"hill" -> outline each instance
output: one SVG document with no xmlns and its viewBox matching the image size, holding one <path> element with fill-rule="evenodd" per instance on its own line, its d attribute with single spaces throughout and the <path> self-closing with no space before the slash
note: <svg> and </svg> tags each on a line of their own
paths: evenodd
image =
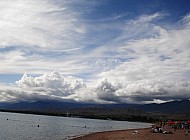
<svg viewBox="0 0 190 140">
<path fill-rule="evenodd" d="M 182 100 L 180 101 L 176 101 L 168 102 L 160 104 L 149 104 L 138 106 L 138 108 L 148 112 L 159 112 L 167 114 L 174 114 L 185 113 L 190 112 L 190 101 L 188 100 Z"/>
<path fill-rule="evenodd" d="M 190 102 L 189 100 L 185 100 L 168 102 L 160 104 L 146 104 L 142 105 L 132 104 L 94 104 L 88 103 L 70 102 L 66 102 L 50 100 L 40 100 L 42 101 L 30 102 L 7 103 L 1 103 L 0 106 L 0 110 L 3 111 L 7 111 L 25 113 L 39 114 L 50 115 L 69 116 L 90 118 L 107 119 L 121 120 L 138 121 L 152 121 L 160 119 L 189 119 L 190 117 Z"/>
</svg>

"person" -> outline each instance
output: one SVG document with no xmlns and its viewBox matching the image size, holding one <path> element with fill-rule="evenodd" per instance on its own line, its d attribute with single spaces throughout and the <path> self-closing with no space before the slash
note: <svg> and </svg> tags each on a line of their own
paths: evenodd
<svg viewBox="0 0 190 140">
<path fill-rule="evenodd" d="M 161 127 L 157 130 L 161 133 L 163 133 L 163 131 Z"/>
<path fill-rule="evenodd" d="M 156 126 L 156 127 L 151 129 L 151 132 L 154 133 L 162 133 L 163 131 L 161 127 Z"/>
<path fill-rule="evenodd" d="M 163 124 L 161 120 L 159 123 L 160 128 L 161 127 L 162 127 Z"/>
<path fill-rule="evenodd" d="M 166 123 L 166 121 L 163 121 L 163 129 L 165 127 Z"/>
<path fill-rule="evenodd" d="M 173 127 L 175 132 L 177 130 L 177 126 L 175 125 Z"/>
</svg>

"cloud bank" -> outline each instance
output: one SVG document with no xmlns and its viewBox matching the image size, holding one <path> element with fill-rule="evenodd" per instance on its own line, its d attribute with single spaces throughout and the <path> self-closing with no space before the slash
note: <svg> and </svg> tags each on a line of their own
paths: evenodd
<svg viewBox="0 0 190 140">
<path fill-rule="evenodd" d="M 55 71 L 54 72 L 37 77 L 28 76 L 25 73 L 22 78 L 18 81 L 17 81 L 15 85 L 9 86 L 5 85 L 0 87 L 0 93 L 1 101 L 33 101 L 45 99 L 49 99 L 67 101 L 89 102 L 100 103 L 146 103 L 159 102 L 157 103 L 175 100 L 188 99 L 190 98 L 190 81 L 175 81 L 155 79 L 153 80 L 143 80 L 127 81 L 127 76 L 124 81 L 120 80 L 113 81 L 115 80 L 110 81 L 106 78 L 100 79 L 97 82 L 89 83 L 84 82 L 82 79 L 71 77 L 66 77 Z"/>
</svg>

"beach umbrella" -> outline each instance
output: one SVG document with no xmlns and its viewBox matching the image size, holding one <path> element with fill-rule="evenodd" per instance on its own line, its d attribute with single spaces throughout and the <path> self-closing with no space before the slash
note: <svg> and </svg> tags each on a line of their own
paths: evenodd
<svg viewBox="0 0 190 140">
<path fill-rule="evenodd" d="M 180 124 L 182 122 L 180 121 L 176 121 L 175 124 Z"/>
<path fill-rule="evenodd" d="M 173 121 L 168 121 L 167 124 L 170 125 L 177 124 Z"/>
</svg>

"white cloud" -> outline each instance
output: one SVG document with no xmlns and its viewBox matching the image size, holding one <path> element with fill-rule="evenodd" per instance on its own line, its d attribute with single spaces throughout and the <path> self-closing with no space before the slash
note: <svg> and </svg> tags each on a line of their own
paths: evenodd
<svg viewBox="0 0 190 140">
<path fill-rule="evenodd" d="M 98 3 L 93 1 L 90 2 L 85 0 L 80 2 L 73 0 L 69 1 L 65 0 L 58 0 L 54 1 L 46 0 L 17 0 L 13 2 L 10 0 L 5 1 L 0 1 L 0 29 L 3 34 L 0 38 L 0 55 L 1 60 L 0 64 L 3 69 L 0 69 L 1 74 L 19 73 L 20 74 L 26 72 L 33 74 L 41 74 L 52 71 L 56 70 L 61 72 L 65 74 L 76 75 L 86 70 L 88 73 L 92 66 L 84 64 L 84 63 L 80 61 L 87 60 L 84 57 L 87 49 L 82 50 L 85 46 L 88 50 L 89 44 L 93 44 L 96 46 L 95 42 L 99 42 L 99 40 L 103 40 L 101 36 L 92 41 L 94 37 L 89 37 L 95 32 L 99 35 L 102 30 L 100 29 L 97 31 L 93 31 L 95 25 L 91 26 L 91 23 L 87 23 L 83 18 L 83 14 L 91 11 Z M 14 49 L 9 50 L 10 46 Z M 1 51 L 2 49 L 5 51 Z"/>
<path fill-rule="evenodd" d="M 31 47 L 36 46 L 44 48 L 53 49 L 57 48 L 58 49 L 63 49 L 72 48 L 76 45 L 73 39 L 78 40 L 82 39 L 80 37 L 84 31 L 82 24 L 78 21 L 77 17 L 77 13 L 71 10 L 65 0 L 60 6 L 58 4 L 50 2 L 49 0 L 17 0 L 13 2 L 12 0 L 8 0 L 6 1 L 0 1 L 0 29 L 3 34 L 0 38 L 0 46 L 22 46 Z"/>
<path fill-rule="evenodd" d="M 178 30 L 167 30 L 157 26 L 153 24 L 151 24 L 149 32 L 154 33 L 155 26 L 158 30 L 156 36 L 133 40 L 123 41 L 122 45 L 115 46 L 119 55 L 125 56 L 131 58 L 124 62 L 120 65 L 114 69 L 100 73 L 98 77 L 105 77 L 113 83 L 120 83 L 123 87 L 112 93 L 116 96 L 121 97 L 121 100 L 128 102 L 152 102 L 156 99 L 160 100 L 160 101 L 176 99 L 190 98 L 190 82 L 189 78 L 190 66 L 190 48 L 189 50 L 190 41 L 188 35 L 190 33 L 190 29 L 187 22 L 182 29 Z M 119 38 L 125 39 L 126 35 L 124 35 Z M 117 44 L 117 41 L 113 44 Z"/>
<path fill-rule="evenodd" d="M 50 89 L 50 91 L 54 91 L 55 96 L 56 94 L 62 97 L 72 94 L 77 90 L 81 88 L 85 88 L 86 87 L 85 83 L 84 83 L 79 79 L 75 79 L 71 77 L 68 77 L 66 78 L 58 73 L 59 72 L 53 72 L 49 74 L 45 74 L 41 76 L 34 78 L 25 74 L 23 76 L 20 80 L 16 82 L 20 88 L 39 88 Z"/>
<path fill-rule="evenodd" d="M 157 101 L 162 102 L 170 100 L 189 99 L 190 97 L 190 81 L 172 81 L 165 79 L 149 79 L 143 80 L 127 81 L 128 79 L 123 74 L 123 80 L 119 78 L 118 79 L 111 77 L 107 79 L 101 79 L 92 83 L 85 83 L 82 79 L 71 77 L 66 77 L 57 72 L 54 72 L 37 77 L 32 77 L 25 74 L 23 76 L 20 80 L 16 82 L 16 85 L 12 85 L 4 86 L 6 85 L 0 87 L 1 91 L 0 90 L 1 101 L 29 100 L 52 99 L 61 100 L 65 100 L 85 102 L 111 103 L 149 103 Z"/>
<path fill-rule="evenodd" d="M 26 56 L 26 51 L 20 50 L 16 50 L 4 53 L 0 52 L 2 60 L 1 64 L 5 66 L 4 72 L 13 68 L 18 68 L 18 64 L 22 73 L 24 69 L 31 73 L 33 72 L 40 73 L 52 71 L 55 69 L 61 72 L 59 73 L 55 72 L 43 75 L 35 78 L 25 75 L 10 89 L 6 86 L 1 87 L 0 95 L 3 100 L 12 100 L 21 99 L 25 100 L 50 99 L 60 99 L 65 100 L 67 99 L 79 101 L 90 101 L 106 103 L 119 102 L 137 103 L 162 102 L 169 100 L 182 99 L 190 99 L 190 58 L 190 42 L 189 37 L 190 31 L 189 20 L 189 15 L 183 18 L 179 29 L 174 27 L 171 29 L 164 28 L 152 21 L 163 16 L 162 14 L 157 13 L 149 16 L 144 15 L 136 19 L 127 22 L 119 27 L 113 27 L 121 31 L 115 39 L 107 41 L 100 46 L 88 50 L 77 49 L 77 52 L 70 52 L 63 56 L 55 56 L 55 58 L 48 59 L 41 54 L 30 57 Z M 64 74 L 70 74 L 72 75 L 83 72 L 89 73 L 91 79 L 86 79 L 86 84 L 80 79 L 61 75 Z M 84 31 L 83 28 L 79 28 L 79 32 L 88 34 L 90 30 Z M 17 63 L 17 66 L 14 67 L 13 63 Z M 9 64 L 13 64 L 12 68 Z M 95 42 L 100 39 L 94 40 Z M 28 69 L 24 66 L 27 65 Z M 55 46 L 60 46 L 56 44 Z"/>
<path fill-rule="evenodd" d="M 86 85 L 83 81 L 82 79 L 71 77 L 66 77 L 57 72 L 54 71 L 54 72 L 42 75 L 42 76 L 35 77 L 29 76 L 25 73 L 22 78 L 18 81 L 17 81 L 15 85 L 2 85 L 0 89 L 1 89 L 0 93 L 1 99 L 1 101 L 24 100 L 31 100 L 50 99 L 54 99 L 63 100 L 70 99 L 75 100 L 69 97 L 69 96 L 73 95 L 79 92 L 80 89 L 86 89 Z M 11 89 L 8 88 L 11 87 Z"/>
</svg>

